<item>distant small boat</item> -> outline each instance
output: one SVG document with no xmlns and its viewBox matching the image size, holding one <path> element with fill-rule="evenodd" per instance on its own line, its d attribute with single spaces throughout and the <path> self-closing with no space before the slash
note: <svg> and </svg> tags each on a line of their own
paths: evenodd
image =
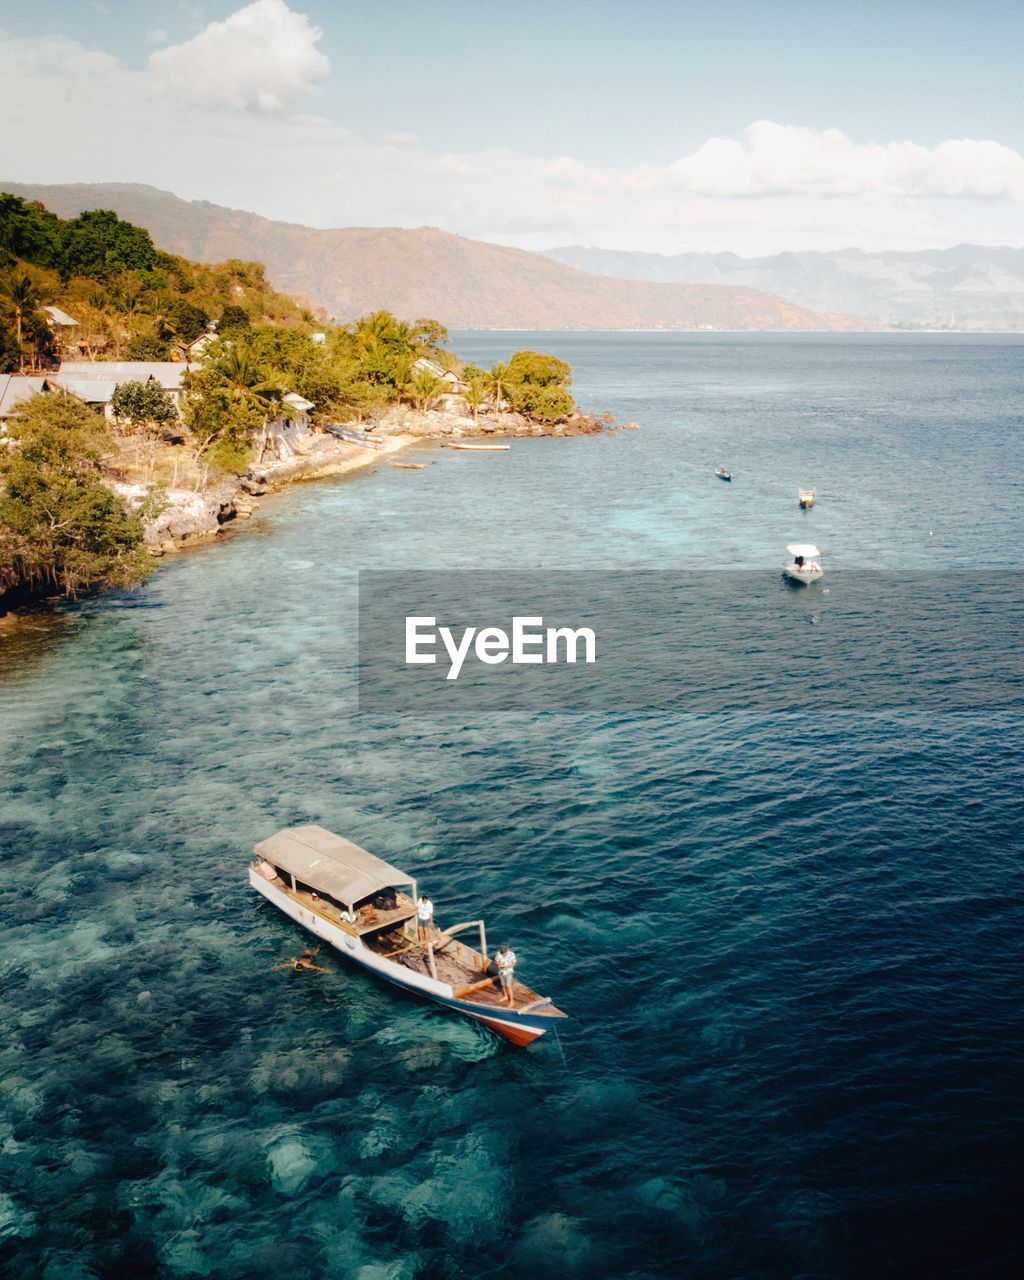
<svg viewBox="0 0 1024 1280">
<path fill-rule="evenodd" d="M 808 510 L 814 506 L 816 495 L 815 489 L 810 489 L 800 488 L 798 491 L 799 504 L 803 509 Z"/>
<path fill-rule="evenodd" d="M 465 451 L 508 451 L 510 447 L 508 444 L 488 443 L 476 443 L 453 441 L 447 442 L 447 447 L 454 450 Z"/>
<path fill-rule="evenodd" d="M 716 469 L 715 474 L 718 478 L 724 481 L 731 482 L 732 478 L 731 472 L 723 466 L 721 466 Z"/>
<path fill-rule="evenodd" d="M 421 463 L 411 463 L 405 462 L 393 461 L 388 465 L 400 469 L 412 469 L 414 470 L 425 469 L 427 464 Z"/>
<path fill-rule="evenodd" d="M 820 562 L 820 550 L 812 544 L 791 544 L 786 547 L 791 560 L 783 565 L 783 573 L 793 581 L 806 585 L 818 580 L 824 575 Z"/>
</svg>

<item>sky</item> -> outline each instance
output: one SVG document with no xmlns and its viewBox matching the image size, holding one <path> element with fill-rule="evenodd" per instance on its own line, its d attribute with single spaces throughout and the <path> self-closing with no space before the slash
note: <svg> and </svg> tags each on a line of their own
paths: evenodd
<svg viewBox="0 0 1024 1280">
<path fill-rule="evenodd" d="M 748 255 L 807 249 L 924 249 L 964 243 L 1024 245 L 1024 76 L 1024 5 L 984 0 L 969 6 L 944 0 L 770 0 L 514 0 L 255 0 L 247 4 L 206 0 L 0 0 L 0 182 L 144 182 L 175 193 L 310 226 L 435 226 L 477 238 L 536 250 L 571 244 L 665 253 L 727 250 Z"/>
</svg>

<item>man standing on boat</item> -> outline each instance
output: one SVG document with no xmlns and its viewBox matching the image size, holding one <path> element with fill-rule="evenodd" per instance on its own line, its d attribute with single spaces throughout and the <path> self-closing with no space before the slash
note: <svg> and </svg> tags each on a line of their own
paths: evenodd
<svg viewBox="0 0 1024 1280">
<path fill-rule="evenodd" d="M 419 943 L 428 943 L 431 939 L 434 908 L 433 903 L 426 896 L 421 894 L 417 904 L 417 935 Z"/>
<path fill-rule="evenodd" d="M 509 1006 L 514 1006 L 514 970 L 516 962 L 515 953 L 509 948 L 508 944 L 503 944 L 494 958 L 502 991 Z"/>
</svg>

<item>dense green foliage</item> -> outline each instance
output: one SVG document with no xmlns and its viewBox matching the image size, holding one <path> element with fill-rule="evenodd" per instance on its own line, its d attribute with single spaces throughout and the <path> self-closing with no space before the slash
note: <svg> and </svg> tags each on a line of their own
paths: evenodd
<svg viewBox="0 0 1024 1280">
<path fill-rule="evenodd" d="M 289 389 L 284 382 L 251 346 L 240 343 L 216 343 L 201 370 L 187 374 L 185 419 L 201 453 L 224 470 L 243 471 L 248 463 L 251 435 L 270 419 L 288 414 L 283 398 Z"/>
<path fill-rule="evenodd" d="M 294 415 L 286 396 L 292 391 L 313 403 L 313 423 L 367 419 L 390 405 L 404 403 L 426 411 L 454 391 L 471 414 L 510 408 L 549 423 L 572 412 L 571 368 L 553 356 L 525 350 L 488 371 L 462 362 L 444 346 L 449 336 L 441 323 L 425 318 L 408 323 L 383 310 L 341 326 L 315 321 L 310 312 L 268 286 L 262 265 L 233 260 L 213 266 L 191 263 L 156 249 L 148 233 L 101 209 L 64 221 L 37 205 L 0 192 L 0 372 L 55 364 L 58 340 L 42 309 L 51 302 L 75 318 L 75 336 L 61 335 L 66 355 L 141 360 L 179 358 L 183 347 L 216 325 L 219 332 L 184 378 L 183 420 L 190 454 L 208 470 L 245 471 L 255 441 L 274 422 Z M 136 448 L 149 425 L 174 422 L 179 412 L 155 382 L 129 382 L 116 389 L 112 405 L 121 431 L 115 440 L 103 419 L 73 397 L 54 393 L 36 397 L 9 424 L 10 443 L 0 447 L 0 595 L 9 588 L 55 589 L 71 595 L 92 587 L 126 585 L 144 577 L 152 564 L 142 545 L 144 511 L 131 514 L 102 480 L 104 463 L 125 473 L 125 449 Z M 165 448 L 167 432 L 146 445 Z"/>
<path fill-rule="evenodd" d="M 158 250 L 146 231 L 104 210 L 88 211 L 71 220 L 61 220 L 38 204 L 0 192 L 0 371 L 10 371 L 24 364 L 44 365 L 55 357 L 52 333 L 37 309 L 44 303 L 54 302 L 79 322 L 75 338 L 85 341 L 85 350 L 69 354 L 137 359 L 169 359 L 177 345 L 191 342 L 216 322 L 224 321 L 224 330 L 240 329 L 255 321 L 310 332 L 314 318 L 297 303 L 269 287 L 260 264 L 232 260 L 216 265 L 195 264 Z M 21 338 L 9 283 L 28 278 L 36 295 L 32 306 L 21 308 Z"/>
<path fill-rule="evenodd" d="M 251 327 L 251 318 L 246 308 L 233 304 L 228 304 L 222 311 L 218 325 L 218 331 L 222 334 L 241 329 L 247 329 Z"/>
<path fill-rule="evenodd" d="M 116 388 L 111 403 L 113 411 L 117 418 L 133 425 L 148 423 L 164 423 L 177 421 L 178 414 L 175 406 L 155 381 L 144 382 L 133 381 L 121 384 Z"/>
<path fill-rule="evenodd" d="M 14 446 L 0 451 L 0 475 L 5 485 L 0 497 L 0 591 L 15 586 L 31 589 L 52 589 L 73 597 L 87 589 L 130 585 L 144 578 L 153 565 L 143 546 L 143 525 L 101 481 L 101 461 L 106 443 L 104 420 L 71 396 L 35 396 L 7 425 Z"/>
<path fill-rule="evenodd" d="M 531 351 L 521 351 L 513 355 L 504 373 L 506 392 L 511 406 L 517 411 L 542 421 L 555 421 L 568 415 L 573 410 L 573 401 L 570 389 L 573 372 L 568 364 L 554 356 Z"/>
</svg>

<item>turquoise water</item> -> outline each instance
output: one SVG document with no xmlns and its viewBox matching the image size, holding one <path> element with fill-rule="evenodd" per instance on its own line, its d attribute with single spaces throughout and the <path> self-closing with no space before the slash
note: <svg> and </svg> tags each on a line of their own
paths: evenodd
<svg viewBox="0 0 1024 1280">
<path fill-rule="evenodd" d="M 276 495 L 236 538 L 166 566 L 143 592 L 90 602 L 0 638 L 0 754 L 4 1001 L 0 1009 L 0 1263 L 17 1277 L 357 1277 L 361 1280 L 534 1276 L 624 1277 L 1006 1275 L 1022 1260 L 1013 1188 L 1020 1145 L 1022 728 L 1014 715 L 675 716 L 500 716 L 464 727 L 402 715 L 383 723 L 354 714 L 355 571 L 359 568 L 741 568 L 775 573 L 786 541 L 814 539 L 832 568 L 1020 568 L 1024 346 L 1011 338 L 460 335 L 459 351 L 487 362 L 531 344 L 571 360 L 581 400 L 642 428 L 595 439 L 517 441 L 508 454 L 479 457 L 423 449 L 424 472 L 390 469 Z M 493 939 L 513 942 L 526 979 L 569 1011 L 560 1049 L 548 1039 L 526 1052 L 329 959 L 325 975 L 274 971 L 305 939 L 246 886 L 247 850 L 266 832 L 300 820 L 324 823 L 416 873 L 448 921 L 486 913 Z M 820 504 L 801 514 L 794 491 L 813 482 Z M 731 487 L 710 475 L 721 461 L 734 470 Z"/>
</svg>

